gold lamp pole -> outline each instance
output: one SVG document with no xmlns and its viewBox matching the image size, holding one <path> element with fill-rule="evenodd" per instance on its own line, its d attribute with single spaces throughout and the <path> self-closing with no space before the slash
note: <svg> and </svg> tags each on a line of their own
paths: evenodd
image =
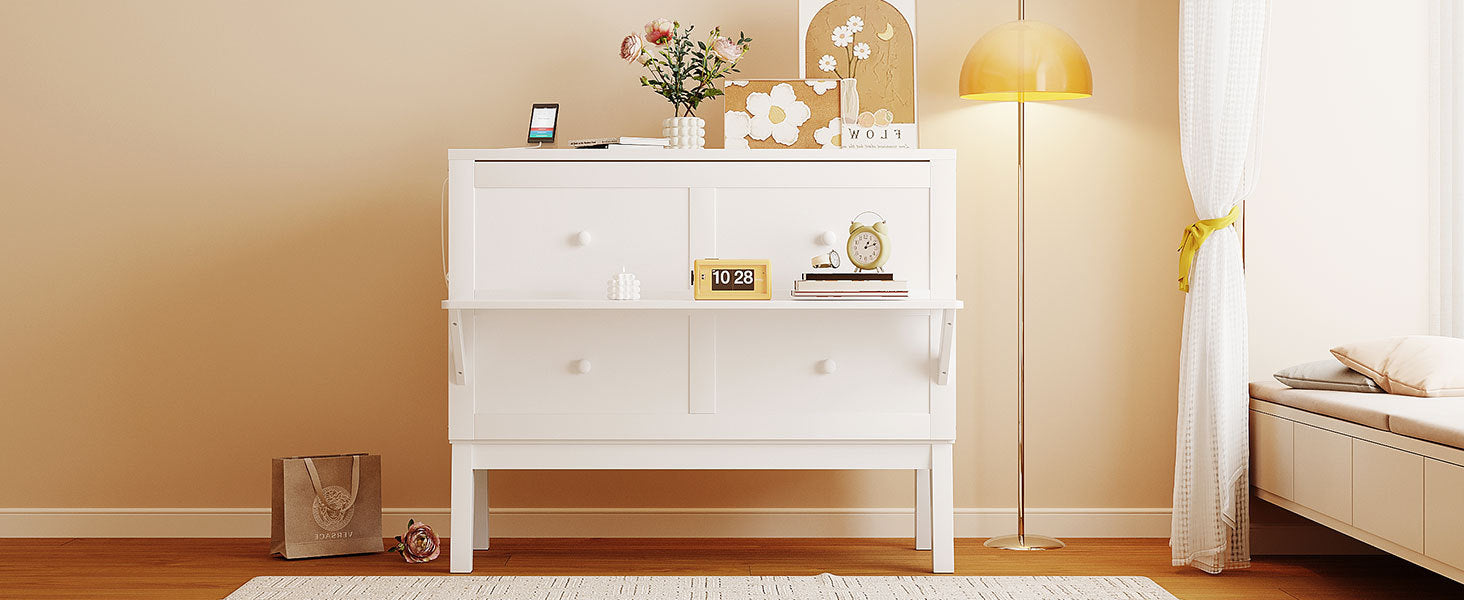
<svg viewBox="0 0 1464 600">
<path fill-rule="evenodd" d="M 1013 550 L 1061 549 L 1065 544 L 1055 538 L 1025 533 L 1025 330 L 1025 171 L 1025 102 L 1084 98 L 1092 95 L 1092 75 L 1086 56 L 1074 39 L 1057 27 L 1025 19 L 1025 0 L 1019 0 L 1018 20 L 999 25 L 982 36 L 971 48 L 963 64 L 959 84 L 960 97 L 964 99 L 1017 103 L 1018 131 L 1017 158 L 1018 184 L 1018 299 L 1017 484 L 1017 530 L 1016 534 L 991 538 L 984 544 L 988 547 Z"/>
</svg>

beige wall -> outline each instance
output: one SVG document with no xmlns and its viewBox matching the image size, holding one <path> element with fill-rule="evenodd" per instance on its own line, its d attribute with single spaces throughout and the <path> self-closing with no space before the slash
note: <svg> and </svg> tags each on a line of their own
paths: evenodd
<svg viewBox="0 0 1464 600">
<path fill-rule="evenodd" d="M 1246 214 L 1246 251 L 1249 300 L 1252 379 L 1264 379 L 1285 366 L 1329 357 L 1328 348 L 1346 343 L 1387 336 L 1429 333 L 1429 118 L 1429 3 L 1356 0 L 1301 0 L 1272 3 L 1261 175 Z M 1360 73 L 1387 73 L 1376 92 L 1357 93 L 1355 84 Z"/>
<path fill-rule="evenodd" d="M 438 194 L 448 148 L 521 145 L 530 102 L 561 102 L 561 135 L 650 134 L 667 111 L 614 56 L 619 37 L 655 15 L 746 30 L 757 41 L 743 69 L 747 76 L 796 76 L 796 4 L 790 0 L 727 2 L 238 2 L 0 2 L 0 283 L 0 400 L 6 431 L 0 442 L 0 507 L 248 507 L 268 504 L 267 458 L 288 454 L 364 450 L 382 453 L 388 507 L 445 507 L 448 499 L 443 298 L 438 249 Z M 1053 0 L 1032 5 L 1029 16 L 1061 25 L 1081 41 L 1094 67 L 1095 98 L 1029 109 L 1030 503 L 1039 507 L 1168 507 L 1170 500 L 1180 295 L 1175 289 L 1175 245 L 1192 215 L 1178 157 L 1175 89 L 1177 2 Z M 964 507 L 1010 507 L 1014 501 L 1014 107 L 957 101 L 954 82 L 965 51 L 980 32 L 1013 16 L 1013 2 L 920 1 L 920 131 L 925 146 L 960 150 L 960 293 L 969 308 L 962 314 L 957 504 Z M 501 506 L 657 506 L 890 507 L 910 504 L 910 475 L 890 473 L 531 473 L 497 475 L 492 493 Z"/>
</svg>

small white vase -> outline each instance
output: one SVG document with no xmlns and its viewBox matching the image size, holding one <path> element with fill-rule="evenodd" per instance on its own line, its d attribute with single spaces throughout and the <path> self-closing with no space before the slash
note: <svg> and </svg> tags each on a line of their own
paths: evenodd
<svg viewBox="0 0 1464 600">
<path fill-rule="evenodd" d="M 844 125 L 853 125 L 857 123 L 860 112 L 860 104 L 857 83 L 857 79 L 853 78 L 843 78 L 841 82 L 841 114 Z"/>
<path fill-rule="evenodd" d="M 662 132 L 664 137 L 669 138 L 669 148 L 694 148 L 699 149 L 705 147 L 705 120 L 698 117 L 672 117 L 664 120 Z"/>
</svg>

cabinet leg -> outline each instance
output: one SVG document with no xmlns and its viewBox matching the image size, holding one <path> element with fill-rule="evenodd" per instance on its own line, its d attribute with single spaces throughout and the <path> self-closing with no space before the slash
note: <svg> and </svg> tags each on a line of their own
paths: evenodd
<svg viewBox="0 0 1464 600">
<path fill-rule="evenodd" d="M 474 473 L 472 467 L 472 446 L 465 444 L 453 444 L 452 449 L 451 484 L 450 547 L 450 573 L 468 573 L 472 572 L 474 531 Z"/>
<path fill-rule="evenodd" d="M 473 548 L 477 550 L 485 550 L 490 548 L 488 519 L 489 515 L 488 492 L 488 470 L 474 470 L 474 505 Z"/>
<path fill-rule="evenodd" d="M 931 509 L 932 573 L 953 573 L 955 569 L 954 542 L 953 469 L 953 450 L 951 444 L 936 444 L 931 447 Z"/>
<path fill-rule="evenodd" d="M 931 539 L 932 534 L 931 525 L 931 471 L 927 469 L 916 469 L 915 474 L 915 502 L 914 518 L 915 533 L 915 550 L 932 550 Z"/>
</svg>

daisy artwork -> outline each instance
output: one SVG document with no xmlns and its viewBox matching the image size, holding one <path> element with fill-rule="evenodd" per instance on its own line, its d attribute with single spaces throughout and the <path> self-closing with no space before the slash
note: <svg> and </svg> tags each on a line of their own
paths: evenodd
<svg viewBox="0 0 1464 600">
<path fill-rule="evenodd" d="M 800 0 L 800 74 L 804 77 L 830 77 L 841 79 L 841 146 L 848 148 L 918 148 L 916 121 L 914 0 Z"/>
<path fill-rule="evenodd" d="M 802 149 L 837 148 L 842 144 L 840 80 L 830 79 L 810 79 L 806 80 L 727 80 L 724 87 L 725 103 L 724 125 L 726 149 L 798 148 Z"/>
</svg>

